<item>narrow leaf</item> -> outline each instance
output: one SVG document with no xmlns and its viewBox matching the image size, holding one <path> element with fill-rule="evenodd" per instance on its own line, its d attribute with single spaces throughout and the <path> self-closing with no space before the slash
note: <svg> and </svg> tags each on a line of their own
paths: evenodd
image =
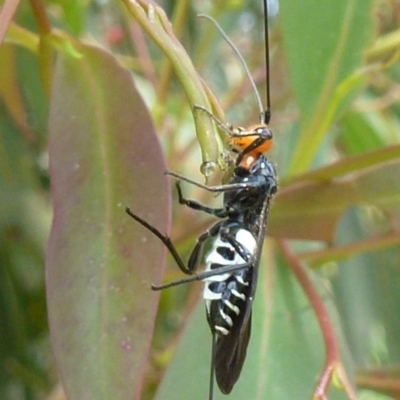
<svg viewBox="0 0 400 400">
<path fill-rule="evenodd" d="M 298 239 L 333 241 L 335 234 L 336 226 L 341 215 L 350 207 L 356 205 L 373 205 L 388 213 L 397 214 L 400 208 L 400 180 L 398 180 L 400 164 L 398 160 L 386 162 L 339 179 L 335 179 L 319 182 L 308 182 L 290 185 L 279 191 L 271 211 L 270 225 L 269 232 L 274 236 Z"/>
<path fill-rule="evenodd" d="M 352 0 L 344 2 L 334 2 L 327 0 L 318 1 L 310 0 L 298 2 L 282 0 L 281 4 L 284 40 L 289 66 L 290 75 L 301 114 L 301 122 L 299 142 L 293 156 L 291 168 L 292 173 L 301 172 L 308 168 L 333 118 L 335 109 L 339 106 L 338 100 L 344 102 L 349 93 L 360 83 L 359 78 L 353 73 L 361 66 L 364 49 L 371 43 L 373 29 L 372 0 Z M 348 93 L 339 94 L 346 86 Z M 348 81 L 342 88 L 338 86 Z"/>
<path fill-rule="evenodd" d="M 1 9 L 0 10 L 0 43 L 2 43 L 6 33 L 7 29 L 9 26 L 10 22 L 13 18 L 19 4 L 19 0 L 5 0 L 3 5 Z"/>
</svg>

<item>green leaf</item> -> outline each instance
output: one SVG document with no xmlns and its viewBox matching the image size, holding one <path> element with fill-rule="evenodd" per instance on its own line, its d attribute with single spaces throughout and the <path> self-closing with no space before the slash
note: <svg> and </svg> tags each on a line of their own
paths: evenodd
<svg viewBox="0 0 400 400">
<path fill-rule="evenodd" d="M 355 87 L 360 84 L 362 77 L 355 74 L 356 69 L 360 67 L 362 63 L 363 52 L 372 39 L 371 35 L 373 18 L 372 13 L 373 0 L 353 0 L 342 2 L 324 0 L 320 1 L 308 0 L 298 2 L 287 0 L 281 0 L 281 7 L 284 39 L 290 74 L 301 115 L 301 122 L 299 142 L 294 152 L 291 167 L 291 173 L 300 172 L 308 169 L 339 106 L 344 103 Z"/>
<path fill-rule="evenodd" d="M 49 141 L 51 181 L 54 206 L 54 218 L 47 250 L 47 279 L 49 316 L 52 342 L 61 378 L 69 400 L 96 399 L 133 399 L 139 398 L 149 350 L 158 298 L 150 289 L 151 282 L 160 282 L 165 250 L 164 246 L 125 213 L 126 205 L 163 231 L 167 231 L 170 191 L 164 173 L 166 166 L 160 146 L 149 115 L 129 73 L 118 64 L 115 59 L 98 48 L 70 43 L 76 52 L 64 51 L 59 53 L 53 85 L 50 114 L 50 137 Z"/>
<path fill-rule="evenodd" d="M 383 125 L 382 120 L 374 113 L 358 113 L 350 111 L 343 116 L 341 121 L 342 127 L 342 133 L 340 139 L 340 141 L 345 151 L 349 154 L 358 154 L 376 149 L 384 146 L 385 144 L 384 137 L 381 136 L 378 128 L 380 123 Z M 385 126 L 382 126 L 383 130 Z"/>
<path fill-rule="evenodd" d="M 337 263 L 337 267 L 332 281 L 347 338 L 352 351 L 355 364 L 361 372 L 361 376 L 368 375 L 368 368 L 372 377 L 374 368 L 382 369 L 387 368 L 387 372 L 381 371 L 381 382 L 375 379 L 364 382 L 364 387 L 380 389 L 385 389 L 384 378 L 389 379 L 388 373 L 391 368 L 394 374 L 390 379 L 394 382 L 399 376 L 397 365 L 400 358 L 400 352 L 398 341 L 400 334 L 400 317 L 398 311 L 400 304 L 400 294 L 397 289 L 400 276 L 398 261 L 400 256 L 399 245 L 379 251 L 366 251 L 348 258 Z M 335 242 L 339 244 L 348 244 L 367 236 L 365 226 L 365 215 L 369 210 L 353 208 L 343 216 L 339 224 Z M 370 224 L 376 227 L 383 224 L 370 216 Z M 390 223 L 387 223 L 386 229 L 391 229 Z"/>
<path fill-rule="evenodd" d="M 193 111 L 193 116 L 196 128 L 197 138 L 201 148 L 204 168 L 203 169 L 205 177 L 213 171 L 213 165 L 223 150 L 223 144 L 219 135 L 214 133 L 213 123 L 208 114 L 195 108 L 195 106 L 201 106 L 208 110 L 212 110 L 210 103 L 213 99 L 211 92 L 207 91 L 203 81 L 196 71 L 191 60 L 186 51 L 175 35 L 174 31 L 171 28 L 171 24 L 166 15 L 164 10 L 155 3 L 150 3 L 145 0 L 139 0 L 135 2 L 124 0 L 125 5 L 130 13 L 140 26 L 159 47 L 170 62 L 173 69 L 184 90 L 190 105 Z M 207 165 L 212 168 L 206 168 Z"/>
</svg>

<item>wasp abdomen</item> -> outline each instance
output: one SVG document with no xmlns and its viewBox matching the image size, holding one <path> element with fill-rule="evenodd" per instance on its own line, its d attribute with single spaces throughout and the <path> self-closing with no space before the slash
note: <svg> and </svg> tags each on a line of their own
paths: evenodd
<svg viewBox="0 0 400 400">
<path fill-rule="evenodd" d="M 252 259 L 257 246 L 255 238 L 252 233 L 245 229 L 236 226 L 229 228 L 224 238 L 218 236 L 214 242 L 212 249 L 206 258 L 206 270 L 217 270 L 223 267 L 232 266 L 245 265 L 244 269 L 229 273 L 215 275 L 204 280 L 205 285 L 203 294 L 206 305 L 208 321 L 211 329 L 217 333 L 223 335 L 228 335 L 238 316 L 243 312 L 250 290 L 251 284 L 250 280 L 252 275 L 251 270 L 253 264 L 244 265 Z M 232 246 L 225 237 L 227 237 L 240 247 L 240 252 Z"/>
</svg>

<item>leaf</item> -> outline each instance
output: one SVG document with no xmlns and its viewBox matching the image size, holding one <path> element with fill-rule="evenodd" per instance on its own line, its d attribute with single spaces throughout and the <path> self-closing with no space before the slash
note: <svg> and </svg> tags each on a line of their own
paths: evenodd
<svg viewBox="0 0 400 400">
<path fill-rule="evenodd" d="M 322 368 L 325 352 L 320 331 L 313 311 L 294 277 L 285 265 L 281 265 L 275 270 L 271 265 L 260 267 L 260 279 L 253 311 L 252 332 L 246 360 L 240 377 L 229 396 L 229 400 L 258 399 L 303 400 L 310 398 Z M 196 309 L 186 329 L 157 395 L 156 399 L 182 399 L 203 400 L 207 398 L 209 381 L 211 349 L 211 334 L 206 321 L 204 304 L 200 304 Z M 329 399 L 345 399 L 344 393 L 334 391 Z M 221 394 L 216 385 L 214 399 L 221 400 L 228 398 Z M 331 301 L 327 298 L 326 303 L 331 307 L 331 315 L 335 315 Z"/>
<path fill-rule="evenodd" d="M 373 167 L 365 169 L 350 175 L 346 175 L 341 178 L 318 182 L 305 182 L 288 186 L 280 190 L 271 209 L 271 216 L 269 224 L 269 232 L 272 236 L 299 239 L 333 241 L 335 234 L 336 226 L 341 215 L 351 206 L 365 204 L 375 206 L 390 214 L 398 214 L 400 207 L 400 182 L 398 178 L 400 169 L 400 161 L 394 160 L 387 162 L 383 162 Z"/>
<path fill-rule="evenodd" d="M 353 111 L 348 111 L 343 117 L 341 122 L 342 124 L 342 133 L 340 138 L 340 142 L 348 154 L 358 154 L 380 148 L 385 146 L 384 136 L 382 135 L 380 131 L 384 131 L 386 127 L 383 122 L 383 118 L 379 118 L 375 113 L 357 113 Z"/>
<path fill-rule="evenodd" d="M 201 147 L 204 175 L 207 176 L 213 171 L 213 166 L 224 148 L 221 138 L 215 132 L 212 121 L 207 113 L 198 110 L 194 107 L 201 106 L 208 110 L 211 110 L 210 103 L 214 98 L 206 89 L 203 81 L 196 71 L 191 60 L 186 51 L 175 35 L 171 24 L 166 15 L 164 10 L 155 3 L 148 2 L 147 0 L 140 0 L 134 1 L 123 0 L 126 6 L 128 11 L 141 27 L 161 50 L 170 62 L 173 69 L 184 90 L 192 110 L 196 129 L 197 139 Z"/>
<path fill-rule="evenodd" d="M 377 390 L 386 389 L 386 393 L 398 386 L 398 364 L 400 357 L 400 352 L 398 341 L 400 334 L 400 317 L 398 311 L 400 304 L 400 294 L 398 290 L 398 284 L 400 277 L 399 261 L 400 254 L 398 245 L 378 252 L 372 248 L 336 264 L 332 284 L 336 296 L 338 308 L 342 315 L 343 327 L 346 333 L 346 337 L 350 346 L 355 365 L 360 372 L 361 377 L 371 379 L 357 379 L 361 386 Z M 365 225 L 369 222 L 375 229 L 382 229 L 382 221 L 370 216 L 367 223 L 365 216 L 365 209 L 353 208 L 344 215 L 339 224 L 335 244 L 348 244 L 367 236 Z M 374 368 L 381 371 L 381 381 L 373 373 Z M 392 376 L 388 375 L 390 371 L 394 372 Z"/>
<path fill-rule="evenodd" d="M 19 0 L 5 0 L 0 11 L 0 43 L 2 43 L 6 33 L 8 27 L 17 9 L 19 2 Z"/>
<path fill-rule="evenodd" d="M 299 141 L 293 155 L 291 166 L 291 173 L 301 172 L 308 169 L 336 111 L 353 93 L 353 89 L 361 83 L 362 76 L 354 74 L 357 68 L 361 66 L 364 49 L 371 43 L 373 29 L 372 0 L 352 0 L 345 2 L 319 1 L 309 0 L 298 2 L 281 0 L 281 7 L 284 39 L 290 74 L 301 115 L 301 123 Z"/>
<path fill-rule="evenodd" d="M 149 350 L 158 298 L 149 288 L 151 283 L 160 281 L 165 250 L 160 242 L 126 215 L 124 206 L 131 206 L 133 211 L 166 232 L 169 221 L 169 186 L 163 174 L 166 167 L 161 149 L 149 115 L 129 73 L 118 64 L 114 58 L 98 48 L 65 41 L 60 48 L 53 85 L 50 114 L 50 135 L 49 142 L 51 182 L 54 205 L 54 218 L 46 255 L 47 273 L 48 305 L 52 344 L 61 378 L 69 400 L 96 399 L 139 399 Z"/>
</svg>

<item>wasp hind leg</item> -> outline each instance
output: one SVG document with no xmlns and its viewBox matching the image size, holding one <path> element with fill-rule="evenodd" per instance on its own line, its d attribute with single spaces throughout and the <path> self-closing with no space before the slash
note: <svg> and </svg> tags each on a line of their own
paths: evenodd
<svg viewBox="0 0 400 400">
<path fill-rule="evenodd" d="M 191 274 L 185 263 L 178 252 L 175 246 L 169 237 L 163 234 L 156 228 L 140 217 L 132 212 L 129 207 L 126 207 L 125 212 L 131 217 L 147 229 L 159 239 L 166 247 L 176 262 L 181 271 L 187 275 Z"/>
</svg>

